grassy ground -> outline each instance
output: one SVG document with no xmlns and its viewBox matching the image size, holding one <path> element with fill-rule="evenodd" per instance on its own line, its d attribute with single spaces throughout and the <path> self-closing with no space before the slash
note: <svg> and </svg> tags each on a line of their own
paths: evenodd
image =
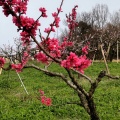
<svg viewBox="0 0 120 120">
<path fill-rule="evenodd" d="M 26 94 L 21 84 L 17 75 L 14 71 L 6 71 L 8 72 L 3 71 L 1 76 L 0 74 L 0 120 L 89 120 L 89 117 L 84 110 L 84 109 L 76 105 L 72 104 L 64 104 L 67 102 L 73 102 L 78 100 L 78 98 L 75 92 L 67 86 L 66 85 L 60 78 L 53 77 L 49 77 L 40 72 L 33 69 L 25 69 L 20 75 L 29 93 L 29 95 Z M 95 102 L 97 106 L 97 110 L 101 119 L 102 120 L 120 120 L 120 80 L 114 80 L 106 78 L 104 78 L 99 85 L 96 91 L 94 96 Z M 85 72 L 85 74 L 89 75 L 91 78 L 95 79 L 99 73 L 100 71 L 105 69 L 105 67 L 104 63 L 94 63 L 93 65 L 88 68 Z M 47 107 L 41 104 L 41 102 L 36 98 L 40 96 L 38 90 L 41 89 L 45 91 L 46 96 L 52 98 L 53 104 L 52 102 L 53 106 Z M 112 75 L 119 75 L 120 77 L 120 63 L 109 63 L 109 68 Z M 58 71 L 65 72 L 61 69 L 57 66 L 53 64 L 51 68 L 49 68 L 53 71 Z M 81 83 L 87 88 L 89 87 L 88 83 L 85 80 L 81 79 Z"/>
</svg>

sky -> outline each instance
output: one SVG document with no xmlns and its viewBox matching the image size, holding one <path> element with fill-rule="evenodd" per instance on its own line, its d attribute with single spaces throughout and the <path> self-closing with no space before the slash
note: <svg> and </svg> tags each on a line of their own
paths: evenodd
<svg viewBox="0 0 120 120">
<path fill-rule="evenodd" d="M 60 28 L 58 30 L 58 34 L 60 34 L 60 29 L 64 28 L 63 21 L 64 19 L 65 21 L 65 14 L 66 14 L 70 13 L 72 8 L 76 5 L 78 5 L 78 7 L 77 12 L 79 13 L 83 12 L 87 12 L 91 11 L 93 7 L 97 4 L 106 4 L 108 6 L 110 13 L 112 13 L 119 10 L 120 8 L 120 0 L 64 0 L 64 3 L 62 8 L 63 12 L 60 15 L 61 19 Z M 35 19 L 37 19 L 38 18 L 40 14 L 39 9 L 40 7 L 44 7 L 48 10 L 47 11 L 48 18 L 40 19 L 41 27 L 40 25 L 41 32 L 45 35 L 43 31 L 44 31 L 45 28 L 49 26 L 50 23 L 52 23 L 53 19 L 51 16 L 51 13 L 55 12 L 56 10 L 59 6 L 61 2 L 61 0 L 29 0 L 27 15 L 27 16 L 32 17 Z M 14 45 L 14 40 L 15 38 L 19 38 L 19 33 L 17 32 L 17 28 L 15 26 L 12 22 L 12 17 L 10 16 L 6 18 L 2 12 L 2 9 L 0 5 L 0 47 L 3 47 L 4 44 L 9 45 Z M 55 36 L 56 36 L 55 32 L 54 35 Z"/>
</svg>

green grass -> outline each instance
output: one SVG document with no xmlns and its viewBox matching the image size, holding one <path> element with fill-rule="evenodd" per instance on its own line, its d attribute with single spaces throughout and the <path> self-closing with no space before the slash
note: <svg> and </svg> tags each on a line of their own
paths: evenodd
<svg viewBox="0 0 120 120">
<path fill-rule="evenodd" d="M 20 73 L 20 75 L 29 93 L 29 95 L 26 94 L 23 88 L 15 71 L 3 71 L 1 76 L 0 74 L 0 120 L 89 120 L 89 117 L 82 107 L 72 104 L 64 104 L 67 102 L 75 101 L 79 100 L 74 90 L 73 90 L 66 85 L 60 78 L 54 77 L 50 77 L 46 75 L 43 74 L 43 73 L 33 69 L 24 69 L 22 73 Z M 101 119 L 102 120 L 120 120 L 120 79 L 118 80 L 114 80 L 106 78 L 104 78 L 99 85 L 96 91 L 94 97 L 97 108 L 97 110 Z M 92 78 L 95 79 L 101 70 L 105 70 L 105 66 L 104 63 L 94 63 L 93 65 L 88 68 L 85 72 L 85 74 L 86 74 Z M 46 96 L 52 98 L 52 103 L 53 105 L 49 107 L 42 105 L 40 101 L 36 98 L 40 96 L 38 90 L 41 89 L 45 92 Z M 120 77 L 120 62 L 119 64 L 115 63 L 108 63 L 111 75 L 119 75 Z M 66 74 L 64 70 L 58 67 L 58 65 L 52 64 L 53 65 L 49 68 L 53 71 L 57 71 L 62 72 Z M 86 82 L 83 78 L 79 81 L 88 89 L 88 82 Z"/>
</svg>

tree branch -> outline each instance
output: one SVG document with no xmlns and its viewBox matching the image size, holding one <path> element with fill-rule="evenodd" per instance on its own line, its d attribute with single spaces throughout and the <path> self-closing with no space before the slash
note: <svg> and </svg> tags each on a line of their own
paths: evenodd
<svg viewBox="0 0 120 120">
<path fill-rule="evenodd" d="M 106 74 L 106 71 L 101 71 L 95 81 L 95 83 L 94 81 L 91 85 L 91 87 L 89 91 L 89 95 L 91 98 L 94 93 L 98 85 L 98 84 Z"/>
<path fill-rule="evenodd" d="M 43 47 L 43 46 L 39 44 L 35 37 L 30 33 L 30 35 L 36 44 L 38 45 L 39 49 L 40 49 L 49 57 L 53 60 L 58 63 L 60 63 L 60 60 L 52 57 Z"/>
<path fill-rule="evenodd" d="M 66 75 L 65 77 L 62 73 L 57 73 L 48 71 L 47 69 L 43 69 L 39 67 L 32 64 L 33 65 L 27 65 L 23 67 L 26 68 L 33 68 L 40 71 L 44 72 L 46 75 L 59 77 L 63 79 L 65 83 L 75 90 L 76 92 L 77 88 L 71 81 L 70 83 L 70 79 L 69 81 L 67 77 L 66 79 Z"/>
<path fill-rule="evenodd" d="M 112 79 L 120 79 L 120 76 L 113 76 L 106 74 L 105 76 Z"/>
<path fill-rule="evenodd" d="M 88 94 L 83 87 L 79 84 L 78 83 L 72 74 L 70 70 L 66 69 L 66 71 L 67 71 L 70 78 L 73 83 L 78 89 L 80 91 L 86 96 L 88 96 Z"/>
</svg>

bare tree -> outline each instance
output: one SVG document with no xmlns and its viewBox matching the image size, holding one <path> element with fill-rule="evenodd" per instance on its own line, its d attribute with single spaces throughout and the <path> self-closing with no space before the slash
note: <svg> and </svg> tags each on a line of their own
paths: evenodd
<svg viewBox="0 0 120 120">
<path fill-rule="evenodd" d="M 95 22 L 95 18 L 93 17 L 93 13 L 91 12 L 82 12 L 80 16 L 79 22 L 80 21 L 82 21 L 88 24 L 89 26 L 90 24 L 93 28 Z"/>
<path fill-rule="evenodd" d="M 107 5 L 103 4 L 97 4 L 92 10 L 92 14 L 93 18 L 95 21 L 96 26 L 99 28 L 103 28 L 103 27 L 107 21 L 109 13 L 109 10 Z"/>
<path fill-rule="evenodd" d="M 110 15 L 110 21 L 114 26 L 118 26 L 119 25 L 120 27 L 119 23 L 120 25 L 120 10 L 118 11 L 117 11 Z"/>
<path fill-rule="evenodd" d="M 1 52 L 4 56 L 5 57 L 11 62 L 15 64 L 17 62 L 22 62 L 22 57 L 25 51 L 28 51 L 29 46 L 27 46 L 27 47 L 22 45 L 22 40 L 21 42 L 20 38 L 15 38 L 14 41 L 14 47 L 12 44 L 12 47 L 9 43 L 9 45 L 3 45 L 2 49 L 1 47 L 0 50 Z"/>
<path fill-rule="evenodd" d="M 8 45 L 2 45 L 4 46 L 0 48 L 1 50 L 2 55 L 10 61 L 14 63 L 15 63 L 15 51 L 13 47 L 14 46 Z"/>
</svg>

